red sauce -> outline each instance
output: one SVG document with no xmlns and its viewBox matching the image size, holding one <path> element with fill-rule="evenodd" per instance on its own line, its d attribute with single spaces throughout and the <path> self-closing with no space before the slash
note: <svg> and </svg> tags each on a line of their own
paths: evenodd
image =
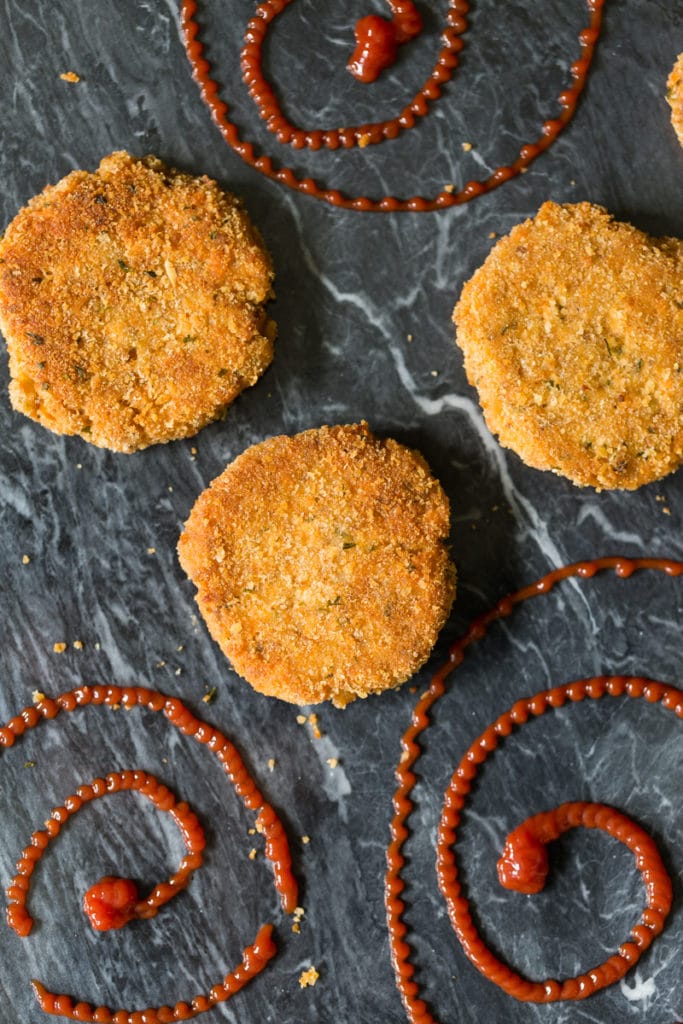
<svg viewBox="0 0 683 1024">
<path fill-rule="evenodd" d="M 475 928 L 466 898 L 462 894 L 454 852 L 458 825 L 473 781 L 482 763 L 516 727 L 568 702 L 626 696 L 658 704 L 683 719 L 683 690 L 639 677 L 606 676 L 569 683 L 518 701 L 479 736 L 463 757 L 447 789 L 437 839 L 437 871 L 440 889 L 446 900 L 451 922 L 469 958 L 485 976 L 520 1001 L 543 1002 L 584 998 L 624 976 L 661 930 L 671 903 L 671 884 L 652 839 L 636 824 L 616 810 L 601 804 L 571 803 L 528 819 L 509 835 L 498 868 L 502 882 L 525 893 L 541 891 L 547 870 L 545 845 L 572 827 L 600 828 L 624 842 L 634 854 L 645 885 L 647 905 L 629 937 L 608 960 L 576 978 L 533 982 L 514 972 L 488 949 Z M 653 569 L 674 577 L 683 575 L 683 562 L 655 559 L 605 558 L 559 568 L 527 587 L 502 599 L 492 610 L 475 620 L 461 639 L 450 649 L 448 661 L 435 675 L 427 692 L 417 702 L 410 726 L 402 738 L 402 758 L 394 773 L 397 781 L 385 880 L 385 897 L 392 961 L 398 988 L 411 1024 L 435 1024 L 435 1019 L 420 994 L 403 916 L 405 883 L 401 874 L 406 859 L 402 849 L 408 835 L 407 821 L 414 807 L 411 794 L 416 779 L 414 768 L 421 752 L 417 739 L 428 726 L 430 709 L 446 690 L 446 679 L 463 660 L 468 646 L 484 637 L 492 623 L 509 616 L 517 605 L 533 597 L 550 592 L 557 583 L 568 578 L 587 579 L 608 568 L 624 579 L 637 570 Z"/>
<path fill-rule="evenodd" d="M 376 80 L 383 71 L 395 62 L 399 45 L 408 42 L 422 31 L 422 18 L 411 0 L 388 0 L 393 15 L 391 20 L 375 15 L 369 15 L 356 22 L 355 33 L 356 47 L 346 67 L 360 82 L 370 83 Z"/>
<path fill-rule="evenodd" d="M 97 930 L 123 927 L 129 920 L 153 918 L 163 905 L 186 886 L 193 871 L 201 865 L 205 839 L 201 824 L 187 803 L 178 801 L 172 792 L 150 774 L 137 770 L 115 772 L 81 787 L 52 812 L 45 828 L 34 832 L 18 860 L 16 873 L 7 889 L 7 922 L 22 938 L 28 935 L 34 922 L 27 908 L 32 875 L 47 846 L 60 832 L 64 824 L 87 802 L 123 790 L 135 790 L 172 816 L 178 826 L 187 850 L 176 872 L 141 901 L 132 881 L 108 876 L 89 889 L 84 898 L 84 909 Z M 289 847 L 284 828 L 274 809 L 263 798 L 235 747 L 223 734 L 194 715 L 180 700 L 143 687 L 84 686 L 25 708 L 0 729 L 0 746 L 11 747 L 17 738 L 46 719 L 90 705 L 139 705 L 155 712 L 163 712 L 170 723 L 215 754 L 245 807 L 256 814 L 256 829 L 264 835 L 266 856 L 272 863 L 275 885 L 285 912 L 292 913 L 297 905 L 298 886 L 292 873 Z M 168 1006 L 152 1007 L 141 1011 L 111 1010 L 50 992 L 37 980 L 32 984 L 42 1011 L 91 1024 L 166 1024 L 189 1019 L 228 999 L 263 969 L 276 952 L 271 925 L 263 925 L 252 944 L 244 950 L 241 962 L 206 994 Z"/>
<path fill-rule="evenodd" d="M 195 15 L 197 10 L 197 0 L 182 0 L 181 13 L 182 34 L 194 77 L 214 120 L 224 139 L 243 160 L 260 172 L 292 189 L 341 208 L 378 212 L 427 212 L 459 205 L 494 189 L 517 175 L 550 146 L 573 116 L 587 77 L 601 25 L 604 0 L 586 0 L 590 16 L 589 26 L 579 33 L 580 55 L 571 65 L 571 84 L 557 97 L 561 110 L 557 117 L 544 122 L 538 139 L 522 146 L 518 157 L 510 164 L 499 167 L 485 180 L 468 182 L 458 191 L 442 190 L 432 197 L 415 196 L 405 199 L 389 196 L 380 199 L 346 195 L 335 189 L 326 189 L 310 177 L 299 178 L 289 167 L 276 167 L 270 156 L 257 154 L 253 144 L 241 139 L 238 128 L 229 118 L 228 105 L 220 98 L 217 82 L 212 78 L 210 65 L 204 56 Z M 434 67 L 422 87 L 396 117 L 383 121 L 325 129 L 300 128 L 285 117 L 273 88 L 263 73 L 263 46 L 270 24 L 293 0 L 262 0 L 247 25 L 241 57 L 243 79 L 263 121 L 279 142 L 298 150 L 305 148 L 313 150 L 363 147 L 395 138 L 427 114 L 431 103 L 438 98 L 458 64 L 469 5 L 465 0 L 449 0 L 441 44 Z M 418 30 L 406 3 L 390 3 L 394 13 L 399 7 L 401 29 L 395 33 L 395 43 L 402 43 L 406 24 L 414 36 Z M 373 55 L 390 59 L 388 38 L 386 32 L 367 48 L 367 64 L 373 64 Z M 396 12 L 391 24 L 397 24 Z"/>
</svg>

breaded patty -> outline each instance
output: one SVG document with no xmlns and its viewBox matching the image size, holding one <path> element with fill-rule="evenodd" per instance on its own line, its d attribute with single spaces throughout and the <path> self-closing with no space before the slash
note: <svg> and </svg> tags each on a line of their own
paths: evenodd
<svg viewBox="0 0 683 1024">
<path fill-rule="evenodd" d="M 178 544 L 181 564 L 198 589 L 197 601 L 211 633 L 235 668 L 258 691 L 299 705 L 331 700 L 338 706 L 404 682 L 425 662 L 450 611 L 455 591 L 455 572 L 445 547 L 449 528 L 449 501 L 421 455 L 394 441 L 377 439 L 363 423 L 309 430 L 298 435 L 274 437 L 243 452 L 198 498 Z"/>
<path fill-rule="evenodd" d="M 254 383 L 272 359 L 275 327 L 263 307 L 271 293 L 273 270 L 265 245 L 238 201 L 207 177 L 195 178 L 167 167 L 154 157 L 139 159 L 120 151 L 104 158 L 96 172 L 75 171 L 34 198 L 13 220 L 0 244 L 0 327 L 7 341 L 10 359 L 10 395 L 13 407 L 58 433 L 79 435 L 99 446 L 124 452 L 191 435 L 217 418 L 244 388 Z"/>
<path fill-rule="evenodd" d="M 465 285 L 454 313 L 458 343 L 463 350 L 468 379 L 477 389 L 488 427 L 530 466 L 554 471 L 585 487 L 634 489 L 674 471 L 683 460 L 683 242 L 674 238 L 653 239 L 628 224 L 615 222 L 604 209 L 587 203 L 563 206 L 545 202 L 536 217 L 516 227 L 496 245 L 483 265 Z"/>
<path fill-rule="evenodd" d="M 683 146 L 683 52 L 678 57 L 674 65 L 667 82 L 667 99 L 671 108 L 671 121 L 681 146 Z"/>
</svg>

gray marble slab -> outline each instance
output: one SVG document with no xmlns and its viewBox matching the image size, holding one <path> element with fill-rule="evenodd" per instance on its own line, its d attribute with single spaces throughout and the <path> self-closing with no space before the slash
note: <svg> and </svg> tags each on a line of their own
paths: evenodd
<svg viewBox="0 0 683 1024">
<path fill-rule="evenodd" d="M 471 205 L 438 214 L 374 216 L 340 212 L 265 180 L 224 145 L 189 75 L 175 0 L 4 0 L 0 5 L 0 219 L 4 225 L 40 188 L 120 147 L 209 175 L 242 196 L 275 256 L 279 337 L 275 362 L 259 383 L 239 398 L 225 420 L 187 440 L 124 457 L 56 436 L 10 410 L 5 355 L 0 361 L 0 719 L 30 702 L 33 689 L 53 694 L 85 682 L 152 685 L 179 695 L 233 739 L 289 829 L 305 914 L 298 936 L 279 910 L 257 836 L 211 756 L 150 715 L 91 709 L 38 729 L 0 757 L 0 877 L 6 885 L 21 847 L 56 802 L 95 774 L 126 766 L 152 770 L 195 806 L 210 831 L 207 864 L 188 889 L 153 922 L 98 936 L 79 910 L 83 890 L 104 873 L 128 873 L 149 887 L 177 864 L 181 842 L 168 822 L 130 794 L 97 803 L 70 824 L 36 871 L 33 905 L 38 924 L 28 941 L 0 928 L 0 1019 L 6 1024 L 39 1024 L 30 977 L 88 1000 L 136 1008 L 192 996 L 221 977 L 264 920 L 274 921 L 280 952 L 264 975 L 205 1020 L 290 1024 L 401 1024 L 405 1019 L 389 960 L 383 901 L 384 855 L 399 742 L 415 700 L 411 687 L 339 710 L 318 708 L 322 740 L 297 722 L 297 708 L 257 696 L 235 675 L 208 636 L 175 555 L 176 538 L 197 494 L 246 446 L 278 433 L 366 417 L 374 429 L 422 449 L 451 498 L 460 596 L 432 660 L 412 683 L 420 691 L 472 616 L 558 564 L 614 553 L 682 557 L 683 473 L 631 494 L 596 494 L 526 467 L 488 434 L 453 340 L 450 313 L 461 288 L 500 234 L 536 211 L 542 200 L 592 200 L 653 233 L 683 234 L 683 155 L 671 131 L 664 93 L 667 74 L 683 44 L 682 0 L 609 0 L 595 68 L 573 125 L 526 175 Z M 683 736 L 676 716 L 641 702 L 609 701 L 571 706 L 528 725 L 485 765 L 462 830 L 460 861 L 477 920 L 496 951 L 532 977 L 573 974 L 614 951 L 640 913 L 644 893 L 628 852 L 603 836 L 578 832 L 557 843 L 549 888 L 533 899 L 498 889 L 494 864 L 505 836 L 524 816 L 570 798 L 604 800 L 632 814 L 656 837 L 674 880 L 674 908 L 665 932 L 623 982 L 582 1003 L 537 1007 L 517 1003 L 482 978 L 467 961 L 450 929 L 434 871 L 435 830 L 448 777 L 472 738 L 515 699 L 556 683 L 602 672 L 642 673 L 681 685 L 683 582 L 642 574 L 569 584 L 521 609 L 471 653 L 437 709 L 421 763 L 407 873 L 408 916 L 419 978 L 434 1014 L 445 1024 L 503 1020 L 512 1024 L 672 1024 L 683 1017 L 683 834 L 681 820 Z M 459 72 L 422 126 L 384 149 L 294 156 L 296 168 L 339 187 L 408 194 L 481 175 L 514 154 L 555 107 L 587 15 L 583 1 L 477 0 Z M 331 124 L 393 111 L 429 68 L 446 4 L 421 0 L 428 30 L 375 87 L 360 87 L 344 72 L 354 19 L 383 5 L 296 0 L 276 25 L 266 59 L 289 112 L 307 122 Z M 246 134 L 272 151 L 238 78 L 239 39 L 254 5 L 246 0 L 205 0 L 201 16 L 226 96 Z M 298 975 L 313 964 L 321 976 L 314 988 L 299 989 Z M 82 76 L 76 85 L 58 78 L 67 69 Z"/>
</svg>

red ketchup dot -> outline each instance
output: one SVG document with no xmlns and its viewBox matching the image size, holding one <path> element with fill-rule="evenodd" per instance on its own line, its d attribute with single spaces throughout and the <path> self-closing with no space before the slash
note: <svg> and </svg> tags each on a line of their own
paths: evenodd
<svg viewBox="0 0 683 1024">
<path fill-rule="evenodd" d="M 497 868 L 500 884 L 507 889 L 530 895 L 539 893 L 544 888 L 549 868 L 547 848 L 524 823 L 508 835 L 501 857 L 497 863 Z"/>
<path fill-rule="evenodd" d="M 138 900 L 138 890 L 136 884 L 131 880 L 108 875 L 92 886 L 83 896 L 83 908 L 94 930 L 103 931 L 120 929 L 136 916 L 135 911 Z"/>
<path fill-rule="evenodd" d="M 357 22 L 355 29 L 356 46 L 346 67 L 351 74 L 361 82 L 368 83 L 375 81 L 384 70 L 395 62 L 398 48 L 396 28 L 392 22 L 378 15 L 368 15 Z"/>
</svg>

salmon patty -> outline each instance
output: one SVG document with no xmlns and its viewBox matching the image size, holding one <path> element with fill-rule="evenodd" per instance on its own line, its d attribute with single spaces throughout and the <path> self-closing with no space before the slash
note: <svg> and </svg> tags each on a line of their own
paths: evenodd
<svg viewBox="0 0 683 1024">
<path fill-rule="evenodd" d="M 220 416 L 242 390 L 255 382 L 272 360 L 275 325 L 267 316 L 263 305 L 272 295 L 273 272 L 270 255 L 237 198 L 221 190 L 211 179 L 179 173 L 150 156 L 141 160 L 119 151 L 103 159 L 96 172 L 75 171 L 31 200 L 10 224 L 0 245 L 0 325 L 9 349 L 12 406 L 57 433 L 80 436 L 98 446 L 124 453 L 191 435 Z"/>
<path fill-rule="evenodd" d="M 605 209 L 586 203 L 562 206 L 545 202 L 536 217 L 521 224 L 495 246 L 483 265 L 465 285 L 453 316 L 469 382 L 476 387 L 487 424 L 503 445 L 515 451 L 528 465 L 564 475 L 578 485 L 604 489 L 634 489 L 676 470 L 683 460 L 683 241 L 672 238 L 655 239 L 627 224 L 616 222 Z"/>
<path fill-rule="evenodd" d="M 197 588 L 197 602 L 212 635 L 238 672 L 258 691 L 299 705 L 331 700 L 338 706 L 403 683 L 425 662 L 450 611 L 455 591 L 455 571 L 448 557 L 449 501 L 421 455 L 390 439 L 378 440 L 364 423 L 309 430 L 294 436 L 277 436 L 246 450 L 198 497 L 179 542 L 180 563 Z"/>
</svg>

